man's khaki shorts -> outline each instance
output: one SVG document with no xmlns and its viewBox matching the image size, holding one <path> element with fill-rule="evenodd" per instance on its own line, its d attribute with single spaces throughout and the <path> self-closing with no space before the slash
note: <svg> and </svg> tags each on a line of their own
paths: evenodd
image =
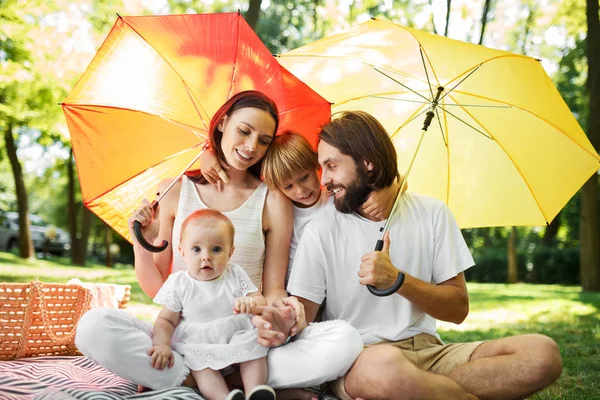
<svg viewBox="0 0 600 400">
<path fill-rule="evenodd" d="M 482 341 L 466 343 L 446 344 L 445 346 L 437 337 L 423 333 L 410 338 L 395 342 L 383 341 L 370 345 L 366 345 L 365 349 L 372 346 L 387 345 L 399 348 L 407 359 L 415 365 L 424 370 L 443 375 L 447 375 L 458 366 L 469 361 L 476 348 L 484 342 Z M 329 384 L 331 392 L 342 400 L 353 400 L 345 391 L 344 375 L 335 381 Z"/>
</svg>

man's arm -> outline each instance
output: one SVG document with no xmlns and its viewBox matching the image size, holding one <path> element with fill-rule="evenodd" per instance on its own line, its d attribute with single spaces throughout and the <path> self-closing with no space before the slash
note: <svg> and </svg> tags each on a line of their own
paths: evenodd
<svg viewBox="0 0 600 400">
<path fill-rule="evenodd" d="M 446 281 L 436 285 L 428 283 L 405 273 L 405 279 L 403 284 L 397 293 L 413 303 L 424 312 L 437 319 L 458 324 L 462 323 L 467 316 L 469 311 L 469 304 L 468 293 L 463 273 L 459 273 L 458 275 Z"/>
<path fill-rule="evenodd" d="M 404 272 L 406 278 L 397 293 L 413 303 L 426 313 L 437 319 L 460 324 L 468 316 L 469 306 L 468 294 L 463 272 L 454 277 L 438 284 L 427 283 Z M 372 285 L 380 289 L 389 288 L 394 284 L 401 269 L 397 268 L 392 264 L 389 254 L 390 241 L 389 234 L 384 235 L 384 245 L 382 251 L 375 251 L 368 253 L 361 258 L 359 274 L 361 285 Z"/>
</svg>

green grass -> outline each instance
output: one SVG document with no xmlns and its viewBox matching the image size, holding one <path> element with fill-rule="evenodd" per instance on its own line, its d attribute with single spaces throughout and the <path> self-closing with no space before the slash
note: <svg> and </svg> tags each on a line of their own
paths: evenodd
<svg viewBox="0 0 600 400">
<path fill-rule="evenodd" d="M 564 369 L 561 378 L 549 388 L 531 399 L 556 399 L 581 400 L 600 399 L 600 293 L 582 293 L 579 287 L 552 285 L 532 285 L 526 284 L 508 285 L 468 283 L 471 309 L 468 319 L 460 325 L 439 322 L 439 333 L 446 342 L 460 342 L 492 339 L 527 333 L 541 333 L 552 337 L 559 345 L 563 358 Z M 97 265 L 82 267 L 70 266 L 67 259 L 39 260 L 23 261 L 13 254 L 0 252 L 0 282 L 27 282 L 33 279 L 38 279 L 44 282 L 65 282 L 74 277 L 87 281 L 129 284 L 132 288 L 132 297 L 128 309 L 143 319 L 151 320 L 158 310 L 140 289 L 132 269 L 110 269 Z"/>
</svg>

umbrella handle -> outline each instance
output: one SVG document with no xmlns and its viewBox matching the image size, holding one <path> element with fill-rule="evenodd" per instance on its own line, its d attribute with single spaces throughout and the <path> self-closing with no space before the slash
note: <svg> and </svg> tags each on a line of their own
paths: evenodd
<svg viewBox="0 0 600 400">
<path fill-rule="evenodd" d="M 135 221 L 133 228 L 135 235 L 138 241 L 143 248 L 151 252 L 156 253 L 164 251 L 168 246 L 168 241 L 164 240 L 159 246 L 155 246 L 146 241 L 143 235 L 142 230 L 142 226 L 139 221 Z M 158 201 L 153 201 L 151 205 L 155 210 L 158 206 Z"/>
<path fill-rule="evenodd" d="M 405 274 L 399 271 L 397 280 L 395 282 L 390 288 L 381 290 L 372 285 L 367 285 L 369 292 L 376 296 L 385 297 L 393 294 L 399 290 L 403 283 L 405 278 Z M 383 248 L 383 240 L 378 240 L 374 250 L 377 251 L 381 251 Z"/>
</svg>

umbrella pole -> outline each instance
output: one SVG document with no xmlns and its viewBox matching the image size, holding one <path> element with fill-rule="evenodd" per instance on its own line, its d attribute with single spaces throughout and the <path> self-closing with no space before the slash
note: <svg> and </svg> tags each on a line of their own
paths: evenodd
<svg viewBox="0 0 600 400">
<path fill-rule="evenodd" d="M 144 237 L 142 231 L 142 224 L 138 221 L 134 222 L 133 230 L 137 240 L 143 248 L 151 252 L 156 253 L 164 251 L 168 246 L 168 241 L 164 239 L 160 245 L 156 246 L 148 242 Z M 157 193 L 157 198 L 151 203 L 151 207 L 155 210 L 157 209 L 160 200 L 166 195 L 182 176 L 199 158 L 203 154 L 204 150 L 203 148 L 199 153 L 185 168 L 170 184 L 162 193 Z"/>
<path fill-rule="evenodd" d="M 383 238 L 385 234 L 389 229 L 390 223 L 399 203 L 400 194 L 405 185 L 427 130 L 433 120 L 435 108 L 437 107 L 439 99 L 444 89 L 443 87 L 438 87 L 438 91 L 434 100 L 432 101 L 430 110 L 426 113 L 426 117 L 423 126 L 421 136 L 414 154 L 407 170 L 402 180 L 400 188 L 395 199 L 394 204 L 385 224 L 380 238 L 377 242 L 374 251 L 381 251 L 383 248 Z M 397 279 L 391 287 L 386 289 L 378 289 L 372 285 L 367 285 L 369 292 L 376 296 L 385 297 L 397 292 L 403 284 L 405 278 L 405 274 L 399 270 Z"/>
</svg>

